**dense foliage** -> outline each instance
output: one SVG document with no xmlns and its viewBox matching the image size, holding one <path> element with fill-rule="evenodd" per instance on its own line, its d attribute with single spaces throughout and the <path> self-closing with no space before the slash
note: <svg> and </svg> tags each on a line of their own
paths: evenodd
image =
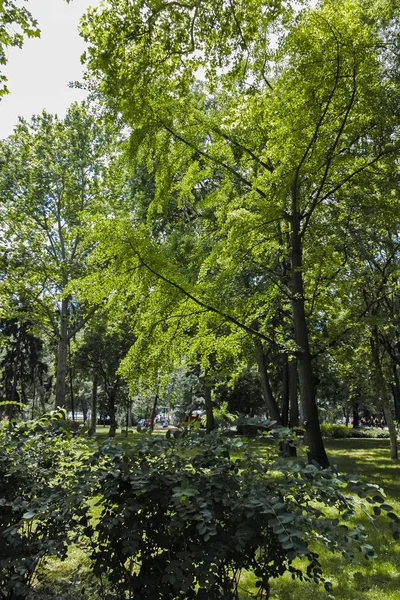
<svg viewBox="0 0 400 600">
<path fill-rule="evenodd" d="M 269 596 L 270 582 L 287 571 L 300 580 L 322 582 L 328 590 L 330 583 L 322 572 L 318 556 L 319 544 L 350 559 L 357 548 L 368 560 L 375 556 L 362 525 L 348 524 L 360 506 L 377 517 L 382 511 L 388 513 L 395 538 L 399 535 L 400 522 L 376 486 L 362 483 L 297 459 L 284 459 L 279 456 L 280 442 L 296 443 L 287 430 L 274 428 L 264 435 L 263 458 L 246 444 L 212 435 L 205 438 L 193 435 L 185 439 L 155 437 L 124 445 L 107 442 L 97 449 L 70 429 L 61 412 L 18 426 L 11 431 L 1 428 L 1 515 L 0 590 L 3 598 L 23 599 L 37 574 L 46 570 L 46 557 L 53 554 L 64 560 L 73 541 L 84 548 L 90 558 L 92 572 L 99 580 L 99 590 L 109 588 L 115 598 L 168 599 L 185 598 L 238 599 L 241 575 L 252 573 L 260 597 Z M 364 500 L 357 501 L 347 493 L 351 490 Z"/>
<path fill-rule="evenodd" d="M 0 597 L 15 600 L 25 598 L 39 565 L 48 554 L 65 558 L 68 547 L 67 533 L 72 516 L 68 506 L 68 494 L 71 489 L 74 472 L 78 465 L 78 450 L 82 450 L 82 443 L 71 430 L 65 419 L 65 412 L 57 411 L 34 422 L 19 424 L 9 429 L 3 420 L 0 433 Z"/>
<path fill-rule="evenodd" d="M 356 437 L 360 422 L 386 425 L 393 459 L 398 459 L 396 420 L 400 420 L 400 275 L 399 182 L 400 32 L 397 0 L 322 0 L 315 2 L 280 0 L 165 0 L 110 0 L 85 14 L 80 29 L 88 48 L 83 58 L 91 101 L 71 106 L 63 120 L 46 112 L 19 122 L 10 138 L 0 142 L 0 414 L 6 416 L 0 428 L 0 598 L 22 600 L 46 569 L 50 555 L 64 561 L 70 548 L 80 546 L 102 598 L 237 600 L 246 575 L 259 598 L 269 596 L 271 580 L 285 574 L 330 586 L 318 559 L 321 546 L 350 559 L 356 547 L 369 560 L 375 555 L 355 517 L 360 508 L 374 520 L 386 512 L 395 541 L 400 538 L 400 521 L 376 486 L 341 476 L 330 468 L 322 436 L 348 437 L 351 417 Z M 133 407 L 152 430 L 158 408 L 179 424 L 197 422 L 159 438 L 145 433 L 129 444 L 95 441 L 97 417 L 107 417 L 113 437 L 121 414 L 128 434 Z M 40 32 L 29 11 L 8 0 L 0 3 L 0 66 L 7 62 L 6 48 Z M 90 435 L 85 438 L 65 418 L 68 405 L 74 420 L 79 406 L 86 421 L 91 407 Z M 229 430 L 235 421 L 238 433 L 257 437 L 248 444 L 214 435 L 213 429 Z M 304 437 L 308 462 L 292 456 L 298 444 L 296 432 Z M 62 407 L 37 421 L 27 421 L 39 408 Z"/>
</svg>

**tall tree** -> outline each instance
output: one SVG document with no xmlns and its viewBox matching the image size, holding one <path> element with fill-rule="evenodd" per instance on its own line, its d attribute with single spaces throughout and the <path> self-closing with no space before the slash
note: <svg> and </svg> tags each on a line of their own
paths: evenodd
<svg viewBox="0 0 400 600">
<path fill-rule="evenodd" d="M 131 146 L 137 162 L 154 168 L 155 193 L 147 211 L 147 224 L 130 235 L 132 263 L 168 283 L 177 291 L 251 335 L 269 341 L 271 337 L 270 305 L 279 294 L 291 314 L 292 326 L 281 333 L 282 350 L 297 359 L 301 401 L 311 458 L 326 466 L 328 462 L 319 427 L 310 333 L 313 299 L 317 293 L 315 262 L 323 269 L 326 240 L 335 236 L 337 213 L 347 212 L 346 193 L 352 186 L 364 185 L 364 194 L 369 194 L 368 172 L 400 152 L 396 111 L 399 105 L 397 39 L 391 3 L 377 5 L 373 2 L 327 1 L 305 8 L 273 2 L 211 2 L 193 3 L 111 0 L 106 10 L 90 10 L 81 29 L 89 47 L 85 60 L 91 76 L 111 105 L 132 129 Z M 210 251 L 198 256 L 197 269 L 182 270 L 182 247 L 175 253 L 175 271 L 160 269 L 154 253 L 166 249 L 165 236 L 157 235 L 157 223 L 174 204 L 193 225 L 193 240 L 205 240 L 208 234 Z M 253 294 L 230 294 L 232 283 L 251 264 Z M 282 37 L 277 47 L 270 43 L 276 32 Z M 195 217 L 200 211 L 210 217 L 201 223 Z"/>
<path fill-rule="evenodd" d="M 84 274 L 86 261 L 92 247 L 84 241 L 83 230 L 88 226 L 85 213 L 97 205 L 108 148 L 108 134 L 102 130 L 85 106 L 76 104 L 71 106 L 63 120 L 45 112 L 28 122 L 21 120 L 10 137 L 2 142 L 0 148 L 0 184 L 3 222 L 1 240 L 3 271 L 2 293 L 4 299 L 12 299 L 15 294 L 25 298 L 24 309 L 27 318 L 57 343 L 55 401 L 57 406 L 65 406 L 65 397 L 68 342 L 83 325 L 86 318 L 68 287 L 71 280 Z"/>
<path fill-rule="evenodd" d="M 121 362 L 125 357 L 134 340 L 134 336 L 130 333 L 128 322 L 118 323 L 106 320 L 105 315 L 97 316 L 88 327 L 77 343 L 74 355 L 74 364 L 76 368 L 90 375 L 93 381 L 93 401 L 97 400 L 97 386 L 101 385 L 107 400 L 107 407 L 110 418 L 110 435 L 114 437 L 117 426 L 116 417 L 116 410 L 118 402 L 127 397 L 127 390 L 125 382 L 118 371 Z M 92 419 L 95 411 L 92 405 Z M 92 420 L 92 430 L 94 424 Z"/>
</svg>

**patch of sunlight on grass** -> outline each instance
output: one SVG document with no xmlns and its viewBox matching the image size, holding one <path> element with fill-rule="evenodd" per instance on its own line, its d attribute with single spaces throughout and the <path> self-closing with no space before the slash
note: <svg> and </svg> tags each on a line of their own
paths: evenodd
<svg viewBox="0 0 400 600">
<path fill-rule="evenodd" d="M 367 542 L 373 546 L 378 556 L 375 560 L 368 562 L 359 552 L 352 561 L 346 560 L 340 555 L 333 555 L 323 549 L 319 549 L 320 559 L 325 576 L 334 585 L 329 593 L 320 585 L 292 580 L 288 573 L 280 579 L 271 582 L 271 600 L 400 600 L 400 545 L 394 542 L 387 528 L 388 519 L 381 518 L 374 524 L 359 510 L 350 525 L 363 524 L 368 534 Z M 382 487 L 386 494 L 386 502 L 393 506 L 394 512 L 400 516 L 400 465 L 390 459 L 389 441 L 385 439 L 349 439 L 333 440 L 326 440 L 326 447 L 331 463 L 337 467 L 340 472 L 348 473 L 356 473 L 364 480 Z"/>
<path fill-rule="evenodd" d="M 387 495 L 400 500 L 400 463 L 392 461 L 390 457 L 390 451 L 389 440 L 385 439 L 352 439 L 334 440 L 325 440 L 325 444 L 331 463 L 336 465 L 337 469 L 346 473 L 357 473 L 365 480 L 383 487 Z"/>
<path fill-rule="evenodd" d="M 90 563 L 89 558 L 84 551 L 72 544 L 68 550 L 68 554 L 66 560 L 62 561 L 54 557 L 48 557 L 39 568 L 33 588 L 29 595 L 27 600 L 96 600 L 100 597 L 98 580 L 91 574 L 89 569 Z"/>
</svg>

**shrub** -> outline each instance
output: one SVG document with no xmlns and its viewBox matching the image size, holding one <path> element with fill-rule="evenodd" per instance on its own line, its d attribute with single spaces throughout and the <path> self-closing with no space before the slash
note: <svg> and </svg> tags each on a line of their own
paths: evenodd
<svg viewBox="0 0 400 600">
<path fill-rule="evenodd" d="M 228 431 L 235 421 L 236 418 L 234 414 L 230 413 L 228 410 L 228 402 L 222 402 L 220 406 L 216 408 L 214 408 L 213 412 L 215 428 L 224 431 Z M 201 419 L 201 426 L 206 427 L 207 420 L 206 415 L 203 415 Z"/>
<path fill-rule="evenodd" d="M 42 417 L 39 421 L 17 425 L 10 430 L 6 427 L 0 427 L 0 598 L 14 599 L 25 598 L 36 569 L 45 555 L 52 554 L 65 557 L 67 549 L 67 529 L 66 524 L 71 517 L 66 501 L 68 481 L 73 475 L 73 437 L 61 411 Z"/>
<path fill-rule="evenodd" d="M 390 436 L 389 431 L 378 428 L 350 428 L 350 438 L 389 438 Z"/>
<path fill-rule="evenodd" d="M 331 550 L 351 557 L 354 546 L 359 548 L 367 559 L 374 557 L 373 549 L 365 543 L 366 535 L 361 525 L 350 529 L 344 523 L 355 513 L 355 501 L 344 493 L 346 487 L 351 487 L 373 507 L 383 503 L 376 486 L 345 480 L 332 471 L 294 459 L 273 458 L 261 460 L 254 456 L 240 440 L 229 440 L 214 435 L 201 439 L 197 437 L 175 440 L 152 438 L 139 442 L 135 448 L 107 445 L 99 450 L 80 472 L 77 487 L 79 491 L 75 517 L 85 528 L 86 541 L 95 573 L 106 575 L 118 599 L 131 598 L 169 600 L 226 600 L 238 598 L 239 579 L 243 569 L 255 575 L 260 594 L 268 597 L 270 581 L 288 571 L 296 578 L 330 584 L 323 577 L 317 554 L 310 548 L 316 537 Z M 99 497 L 97 522 L 91 522 L 92 507 L 89 500 L 94 495 Z M 397 536 L 400 528 L 396 516 L 392 517 L 393 533 Z M 331 518 L 323 509 L 337 508 L 338 518 Z M 303 559 L 302 563 L 294 562 L 298 557 Z M 82 504 L 82 494 L 88 498 Z M 392 507 L 383 505 L 388 512 Z"/>
<path fill-rule="evenodd" d="M 345 425 L 337 425 L 321 424 L 321 432 L 323 437 L 332 438 L 339 438 L 341 439 L 350 437 L 350 428 Z"/>
<path fill-rule="evenodd" d="M 237 425 L 237 433 L 246 437 L 255 437 L 262 434 L 264 432 L 268 431 L 267 427 L 261 424 L 241 423 Z"/>
</svg>

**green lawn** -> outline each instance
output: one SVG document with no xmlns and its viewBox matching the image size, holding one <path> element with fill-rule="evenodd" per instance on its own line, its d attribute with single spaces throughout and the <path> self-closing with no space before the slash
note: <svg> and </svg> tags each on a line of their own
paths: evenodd
<svg viewBox="0 0 400 600">
<path fill-rule="evenodd" d="M 369 541 L 374 547 L 378 555 L 376 560 L 368 562 L 360 555 L 351 563 L 347 562 L 339 556 L 333 556 L 321 551 L 322 563 L 328 572 L 334 574 L 331 578 L 334 587 L 328 594 L 320 586 L 295 582 L 286 577 L 273 583 L 271 600 L 400 600 L 400 544 L 394 542 L 379 523 L 377 529 L 363 514 L 358 518 L 367 528 L 369 535 Z M 340 471 L 348 473 L 357 473 L 365 480 L 383 487 L 387 495 L 386 501 L 394 507 L 396 513 L 400 516 L 400 464 L 391 462 L 389 451 L 389 439 L 349 439 L 333 440 L 326 440 L 326 446 L 331 463 Z"/>
</svg>

